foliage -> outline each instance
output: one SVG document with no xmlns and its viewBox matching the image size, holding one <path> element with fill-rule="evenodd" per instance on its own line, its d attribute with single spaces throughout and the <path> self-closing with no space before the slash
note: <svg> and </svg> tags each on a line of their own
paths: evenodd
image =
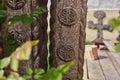
<svg viewBox="0 0 120 80">
<path fill-rule="evenodd" d="M 90 41 L 87 41 L 86 40 L 85 45 L 91 45 L 94 44 Z"/>
<path fill-rule="evenodd" d="M 119 33 L 120 31 L 120 18 L 114 18 L 110 20 L 110 22 L 113 28 L 117 30 Z"/>
<path fill-rule="evenodd" d="M 117 43 L 115 48 L 116 52 L 120 52 L 120 42 Z"/>
<path fill-rule="evenodd" d="M 20 75 L 16 72 L 18 69 L 18 67 L 19 61 L 24 60 L 28 60 L 30 58 L 30 54 L 32 49 L 32 46 L 36 45 L 39 41 L 29 41 L 27 42 L 21 46 L 16 49 L 9 57 L 6 57 L 0 60 L 0 80 L 26 80 L 19 76 Z M 8 73 L 10 73 L 8 77 L 4 76 L 5 70 L 5 68 L 9 66 L 10 64 L 11 71 Z"/>
<path fill-rule="evenodd" d="M 41 7 L 36 7 L 38 8 L 33 9 L 31 14 L 29 14 L 17 15 L 10 19 L 8 24 L 11 26 L 12 25 L 20 21 L 21 21 L 26 24 L 32 24 L 33 20 L 34 19 L 38 19 L 38 15 L 47 11 L 45 8 Z"/>
<path fill-rule="evenodd" d="M 120 18 L 114 18 L 110 20 L 110 22 L 113 28 L 119 32 L 120 32 Z M 118 42 L 115 47 L 116 52 L 120 52 L 120 42 Z"/>
<path fill-rule="evenodd" d="M 5 22 L 6 16 L 6 10 L 2 9 L 0 9 L 0 24 Z"/>
<path fill-rule="evenodd" d="M 18 45 L 16 40 L 12 34 L 10 33 L 8 33 L 8 35 L 7 39 L 8 37 L 7 41 L 8 45 L 7 43 L 8 49 L 8 54 L 13 53 L 11 52 L 15 51 L 15 49 L 20 45 Z M 1 41 L 0 42 L 2 42 L 2 38 Z"/>
<path fill-rule="evenodd" d="M 33 70 L 29 68 L 26 70 L 26 74 L 22 76 L 21 77 L 19 73 L 17 73 L 18 69 L 19 65 L 18 67 L 19 61 L 24 60 L 28 60 L 30 58 L 30 54 L 31 52 L 32 46 L 34 46 L 40 41 L 35 40 L 37 41 L 29 41 L 25 43 L 21 46 L 16 49 L 9 57 L 4 58 L 1 60 L 0 61 L 0 80 L 25 80 L 29 79 L 33 77 L 34 80 L 62 80 L 62 74 L 69 70 L 74 63 L 73 61 L 59 66 L 55 68 L 51 68 L 46 71 L 48 72 L 46 72 L 42 69 L 39 68 L 34 70 L 33 72 Z M 11 71 L 10 71 L 8 76 L 6 76 L 4 75 L 6 71 L 5 68 L 9 66 L 10 64 Z"/>
<path fill-rule="evenodd" d="M 5 23 L 5 25 L 4 26 L 2 25 L 0 25 L 4 27 L 4 29 L 5 29 L 3 34 L 4 35 L 0 36 L 0 43 L 4 43 L 3 46 L 4 44 L 3 49 L 4 50 L 6 50 L 6 54 L 8 55 L 14 51 L 18 46 L 17 42 L 13 35 L 8 32 L 8 26 L 10 26 L 11 26 L 20 21 L 21 21 L 25 24 L 32 24 L 33 20 L 34 19 L 38 19 L 38 15 L 47 11 L 45 8 L 39 7 L 36 8 L 32 10 L 31 14 L 26 14 L 13 16 L 13 18 L 9 19 L 8 25 L 6 23 L 5 22 L 7 14 L 6 10 L 3 6 L 4 3 L 1 4 L 0 13 L 0 24 L 1 24 Z"/>
<path fill-rule="evenodd" d="M 70 67 L 75 63 L 73 62 L 68 62 L 68 63 L 61 65 L 55 68 L 51 68 L 47 70 L 47 71 L 46 73 L 43 69 L 37 68 L 39 69 L 35 69 L 34 74 L 34 76 L 33 74 L 33 70 L 29 68 L 27 69 L 26 74 L 27 75 L 24 75 L 25 80 L 26 79 L 29 79 L 33 76 L 34 78 L 34 80 L 62 80 L 62 77 L 63 73 L 64 73 L 70 69 Z"/>
</svg>

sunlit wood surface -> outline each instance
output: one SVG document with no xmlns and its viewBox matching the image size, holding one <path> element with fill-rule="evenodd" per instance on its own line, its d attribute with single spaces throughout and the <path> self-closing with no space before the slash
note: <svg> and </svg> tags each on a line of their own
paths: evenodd
<svg viewBox="0 0 120 80">
<path fill-rule="evenodd" d="M 97 60 L 93 60 L 85 59 L 84 68 L 84 75 L 83 79 L 86 80 L 120 80 L 120 52 L 119 54 L 112 51 L 104 50 L 102 50 L 98 49 L 98 58 Z"/>
</svg>

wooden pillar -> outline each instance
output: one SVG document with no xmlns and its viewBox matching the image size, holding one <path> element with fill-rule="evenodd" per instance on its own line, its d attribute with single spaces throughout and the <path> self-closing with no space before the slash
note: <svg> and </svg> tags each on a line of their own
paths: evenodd
<svg viewBox="0 0 120 80">
<path fill-rule="evenodd" d="M 70 61 L 75 61 L 75 65 L 65 74 L 64 75 L 63 80 L 76 80 L 76 78 L 82 78 L 83 74 L 83 70 L 84 56 L 84 51 L 85 33 L 86 21 L 87 5 L 87 1 L 85 0 L 51 0 L 51 17 L 50 21 L 51 33 L 50 31 L 51 44 L 50 48 L 51 52 L 51 57 L 50 59 L 51 67 L 55 67 L 59 65 L 63 64 Z"/>
<path fill-rule="evenodd" d="M 19 45 L 20 45 L 25 42 L 29 40 L 40 40 L 40 42 L 37 46 L 33 47 L 33 50 L 31 55 L 31 59 L 27 61 L 24 61 L 20 62 L 20 66 L 19 71 L 22 75 L 23 74 L 25 73 L 25 69 L 29 67 L 32 68 L 38 67 L 46 69 L 47 67 L 47 46 L 46 48 L 47 42 L 47 12 L 43 14 L 40 14 L 39 16 L 40 20 L 35 20 L 34 19 L 33 24 L 29 25 L 26 25 L 21 22 L 18 22 L 13 26 L 9 28 L 9 32 L 13 34 L 17 41 Z M 26 14 L 27 13 L 31 13 L 32 10 L 38 6 L 45 7 L 47 7 L 47 0 L 4 0 L 6 1 L 6 5 L 8 14 L 7 15 L 7 19 L 8 19 L 16 15 Z"/>
</svg>

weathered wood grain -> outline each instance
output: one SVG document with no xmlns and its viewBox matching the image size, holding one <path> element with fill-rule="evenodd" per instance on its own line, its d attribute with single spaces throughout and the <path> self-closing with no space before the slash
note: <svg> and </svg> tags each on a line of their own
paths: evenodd
<svg viewBox="0 0 120 80">
<path fill-rule="evenodd" d="M 83 78 L 85 80 L 89 80 L 89 79 L 88 66 L 87 59 L 85 59 L 84 62 L 84 66 L 83 67 L 84 71 Z"/>
<path fill-rule="evenodd" d="M 85 32 L 86 22 L 87 6 L 87 0 L 61 0 L 55 1 L 57 0 L 51 0 L 51 18 L 50 22 L 51 32 L 50 31 L 51 39 L 51 60 L 51 67 L 54 67 L 59 65 L 73 60 L 75 61 L 75 65 L 65 74 L 64 75 L 63 80 L 75 80 L 77 78 L 82 78 L 83 74 L 83 70 L 84 56 L 84 52 Z"/>
<path fill-rule="evenodd" d="M 100 63 L 103 70 L 104 75 L 105 73 L 106 80 L 119 80 L 120 78 L 120 77 L 117 72 L 110 59 L 109 56 L 108 57 L 105 51 L 99 51 L 99 53 Z M 101 58 L 104 57 L 103 59 Z"/>
<path fill-rule="evenodd" d="M 46 49 L 47 41 L 47 12 L 43 14 L 41 14 L 38 16 L 40 19 L 41 20 L 33 20 L 33 23 L 30 25 L 26 25 L 21 22 L 17 22 L 13 27 L 12 25 L 9 29 L 9 32 L 13 34 L 17 41 L 19 45 L 20 45 L 25 42 L 29 40 L 40 40 L 40 42 L 37 46 L 33 47 L 33 49 L 30 60 L 26 61 L 24 61 L 20 62 L 20 66 L 19 71 L 22 75 L 23 74 L 25 73 L 25 69 L 29 67 L 29 68 L 33 68 L 38 67 L 46 69 L 47 67 L 47 47 Z M 19 15 L 29 13 L 38 6 L 45 7 L 47 8 L 47 1 L 49 0 L 21 0 L 17 1 L 15 0 L 11 0 L 11 3 L 7 2 L 6 4 L 7 10 L 7 19 L 9 19 L 16 15 Z M 19 4 L 16 3 L 23 3 L 21 2 L 26 2 L 23 6 L 19 6 L 19 9 L 18 6 Z M 7 1 L 9 0 L 5 0 Z M 12 5 L 13 4 L 15 5 Z"/>
<path fill-rule="evenodd" d="M 101 68 L 101 65 L 99 64 L 99 60 L 96 60 L 92 61 L 88 61 L 88 70 L 89 76 L 89 80 L 105 80 L 105 77 L 103 72 Z"/>
<path fill-rule="evenodd" d="M 103 42 L 105 45 L 105 46 L 110 50 L 108 51 L 115 52 L 115 47 L 114 43 L 110 40 L 103 40 Z"/>
<path fill-rule="evenodd" d="M 108 50 L 107 54 L 112 63 L 116 70 L 119 76 L 120 76 L 120 54 L 112 52 L 109 52 Z"/>
</svg>

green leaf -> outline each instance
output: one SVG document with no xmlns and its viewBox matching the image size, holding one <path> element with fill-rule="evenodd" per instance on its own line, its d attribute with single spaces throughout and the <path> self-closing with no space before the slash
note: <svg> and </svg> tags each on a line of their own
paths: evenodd
<svg viewBox="0 0 120 80">
<path fill-rule="evenodd" d="M 42 7 L 38 7 L 33 10 L 32 11 L 33 16 L 35 14 L 39 14 L 43 13 L 47 11 L 47 9 Z"/>
<path fill-rule="evenodd" d="M 32 75 L 33 74 L 33 70 L 31 68 L 27 68 L 26 71 L 26 72 L 28 75 Z"/>
<path fill-rule="evenodd" d="M 0 77 L 0 80 L 6 80 L 6 77 Z"/>
<path fill-rule="evenodd" d="M 41 75 L 34 75 L 34 80 L 41 80 L 43 76 Z"/>
<path fill-rule="evenodd" d="M 13 52 L 12 57 L 16 58 L 18 60 L 28 60 L 30 57 L 32 46 L 32 41 L 28 41 L 21 46 L 17 48 L 15 52 Z"/>
<path fill-rule="evenodd" d="M 7 13 L 6 10 L 2 10 L 4 9 L 0 10 L 0 23 L 4 23 L 6 18 Z"/>
<path fill-rule="evenodd" d="M 72 62 L 69 62 L 65 64 L 59 66 L 55 69 L 61 73 L 64 73 L 70 69 L 74 64 L 73 60 Z"/>
<path fill-rule="evenodd" d="M 33 20 L 33 18 L 31 14 L 24 14 L 26 15 L 21 15 L 21 19 L 22 17 L 21 21 L 26 24 L 32 24 Z"/>
<path fill-rule="evenodd" d="M 27 80 L 31 78 L 32 76 L 27 74 L 26 73 L 23 77 Z"/>
<path fill-rule="evenodd" d="M 11 75 L 6 79 L 9 80 L 17 80 L 15 76 Z"/>
<path fill-rule="evenodd" d="M 2 69 L 6 67 L 10 64 L 10 59 L 12 58 L 8 57 L 5 57 L 7 58 L 2 58 L 4 59 L 0 60 L 0 68 Z"/>
<path fill-rule="evenodd" d="M 11 59 L 10 68 L 15 71 L 18 71 L 18 67 L 19 63 L 17 59 L 12 57 Z"/>
<path fill-rule="evenodd" d="M 0 0 L 0 10 L 1 8 L 4 9 L 5 7 L 5 1 L 4 0 Z"/>
<path fill-rule="evenodd" d="M 38 75 L 45 73 L 45 70 L 43 69 L 35 69 L 35 74 Z"/>
<path fill-rule="evenodd" d="M 75 65 L 74 64 L 73 60 L 72 62 L 69 62 L 65 64 L 61 65 L 56 68 L 52 68 L 48 70 L 46 74 L 45 73 L 41 79 L 46 80 L 62 80 L 62 74 L 69 70 L 71 66 Z"/>
<path fill-rule="evenodd" d="M 20 15 L 17 15 L 13 17 L 14 18 L 9 19 L 8 25 L 10 26 L 13 25 L 19 21 L 23 19 L 22 18 Z"/>
<path fill-rule="evenodd" d="M 4 70 L 0 70 L 0 78 L 4 76 Z"/>
<path fill-rule="evenodd" d="M 55 68 L 51 68 L 51 70 L 50 68 L 44 76 L 43 74 L 43 78 L 42 76 L 41 80 L 62 80 L 62 74 L 58 72 L 57 72 Z"/>
<path fill-rule="evenodd" d="M 8 80 L 18 80 L 19 76 L 17 73 L 11 72 L 7 79 Z"/>
<path fill-rule="evenodd" d="M 110 24 L 111 24 L 113 28 L 120 32 L 120 18 L 114 18 L 110 20 Z"/>
<path fill-rule="evenodd" d="M 22 15 L 17 15 L 10 19 L 9 20 L 8 26 L 9 24 L 9 26 L 13 25 L 18 22 L 21 21 L 26 24 L 31 24 L 33 22 L 33 18 L 31 14 L 24 14 Z"/>
<path fill-rule="evenodd" d="M 39 42 L 39 40 L 35 40 L 33 41 L 32 42 L 32 46 L 34 46 L 38 44 Z"/>
<path fill-rule="evenodd" d="M 116 44 L 115 48 L 116 52 L 120 52 L 120 42 Z"/>
<path fill-rule="evenodd" d="M 27 80 L 22 77 L 19 77 L 18 80 Z"/>
<path fill-rule="evenodd" d="M 11 33 L 8 33 L 7 41 L 8 53 L 9 54 L 10 54 L 15 51 L 18 46 L 19 46 L 16 39 L 14 37 Z"/>
</svg>

